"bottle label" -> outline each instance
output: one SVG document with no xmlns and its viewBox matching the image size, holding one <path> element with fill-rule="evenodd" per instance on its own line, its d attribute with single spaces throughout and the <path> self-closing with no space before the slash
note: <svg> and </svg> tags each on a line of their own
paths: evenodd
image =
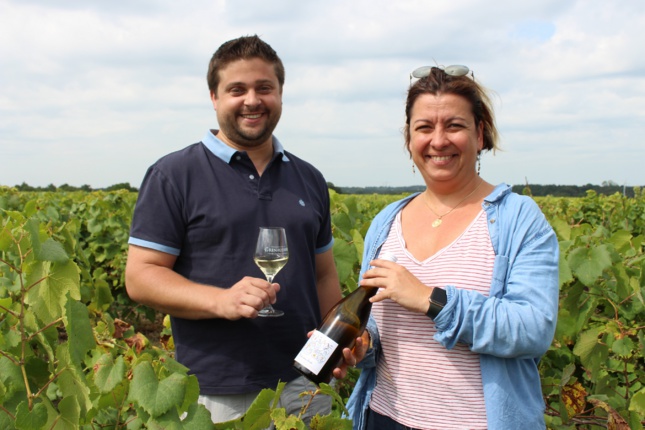
<svg viewBox="0 0 645 430">
<path fill-rule="evenodd" d="M 338 345 L 335 341 L 317 330 L 315 330 L 305 345 L 296 357 L 295 360 L 314 374 L 318 375 L 321 370 L 331 356 Z"/>
</svg>

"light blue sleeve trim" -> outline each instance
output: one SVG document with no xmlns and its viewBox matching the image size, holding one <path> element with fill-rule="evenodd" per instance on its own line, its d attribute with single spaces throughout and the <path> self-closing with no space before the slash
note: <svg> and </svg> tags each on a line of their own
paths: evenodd
<svg viewBox="0 0 645 430">
<path fill-rule="evenodd" d="M 332 239 L 330 242 L 330 243 L 323 247 L 319 248 L 318 247 L 315 251 L 316 254 L 321 254 L 327 251 L 333 247 L 334 240 L 332 237 Z"/>
<path fill-rule="evenodd" d="M 131 237 L 130 237 L 127 243 L 134 245 L 155 250 L 176 256 L 180 255 L 180 250 L 175 248 L 170 247 L 156 243 Z"/>
</svg>

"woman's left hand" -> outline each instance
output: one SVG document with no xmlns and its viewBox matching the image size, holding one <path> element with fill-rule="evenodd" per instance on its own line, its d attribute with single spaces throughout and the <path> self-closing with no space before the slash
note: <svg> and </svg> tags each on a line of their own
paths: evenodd
<svg viewBox="0 0 645 430">
<path fill-rule="evenodd" d="M 429 305 L 428 297 L 433 289 L 422 283 L 412 274 L 407 269 L 400 265 L 386 260 L 376 259 L 369 264 L 373 267 L 363 274 L 363 278 L 359 284 L 368 287 L 377 287 L 381 288 L 377 294 L 369 300 L 374 303 L 387 299 L 392 300 L 410 311 L 423 313 L 427 312 Z"/>
<path fill-rule="evenodd" d="M 346 377 L 348 368 L 354 367 L 364 358 L 370 343 L 369 334 L 366 329 L 361 336 L 356 339 L 354 347 L 352 349 L 346 348 L 343 349 L 343 359 L 338 367 L 334 369 L 332 373 L 335 378 L 340 380 Z"/>
</svg>

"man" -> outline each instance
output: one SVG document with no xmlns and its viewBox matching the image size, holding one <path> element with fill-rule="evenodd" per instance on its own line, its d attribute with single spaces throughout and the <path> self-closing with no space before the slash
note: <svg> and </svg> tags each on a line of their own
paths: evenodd
<svg viewBox="0 0 645 430">
<path fill-rule="evenodd" d="M 292 369 L 293 360 L 307 339 L 307 332 L 319 325 L 322 316 L 342 297 L 332 252 L 332 239 L 328 190 L 323 176 L 311 165 L 285 150 L 272 134 L 281 116 L 284 67 L 274 50 L 255 35 L 225 42 L 215 53 L 210 62 L 207 79 L 220 130 L 209 130 L 201 141 L 164 157 L 151 166 L 143 180 L 133 218 L 126 274 L 126 287 L 131 299 L 171 315 L 177 359 L 199 378 L 201 402 L 210 410 L 214 422 L 222 422 L 242 416 L 262 388 L 276 388 L 279 381 L 288 382 L 281 400 L 288 413 L 297 414 L 303 405 L 298 393 L 315 387 Z M 276 283 L 269 284 L 252 259 L 260 226 L 277 226 L 286 228 L 289 253 L 288 263 L 276 276 Z M 329 413 L 331 400 L 318 395 L 308 415 Z M 258 317 L 258 311 L 274 302 L 285 316 L 273 318 Z"/>
</svg>

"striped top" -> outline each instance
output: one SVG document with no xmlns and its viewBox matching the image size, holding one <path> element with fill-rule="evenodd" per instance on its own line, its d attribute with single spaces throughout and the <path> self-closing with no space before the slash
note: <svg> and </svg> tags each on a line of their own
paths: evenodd
<svg viewBox="0 0 645 430">
<path fill-rule="evenodd" d="M 372 313 L 377 323 L 381 340 L 382 354 L 377 366 L 377 382 L 370 404 L 371 409 L 404 425 L 419 429 L 486 429 L 487 425 L 480 366 L 479 355 L 470 351 L 467 345 L 459 342 L 453 350 L 448 350 L 432 338 L 436 332 L 433 321 L 423 314 L 410 312 L 391 300 L 386 300 L 373 304 Z M 405 267 L 425 285 L 436 286 L 454 285 L 458 288 L 473 290 L 487 296 L 490 288 L 495 257 L 489 234 L 486 215 L 483 210 L 461 235 L 452 243 L 424 261 L 418 261 L 407 251 L 401 230 L 401 213 L 399 212 L 381 251 L 395 254 L 398 263 Z"/>
</svg>

